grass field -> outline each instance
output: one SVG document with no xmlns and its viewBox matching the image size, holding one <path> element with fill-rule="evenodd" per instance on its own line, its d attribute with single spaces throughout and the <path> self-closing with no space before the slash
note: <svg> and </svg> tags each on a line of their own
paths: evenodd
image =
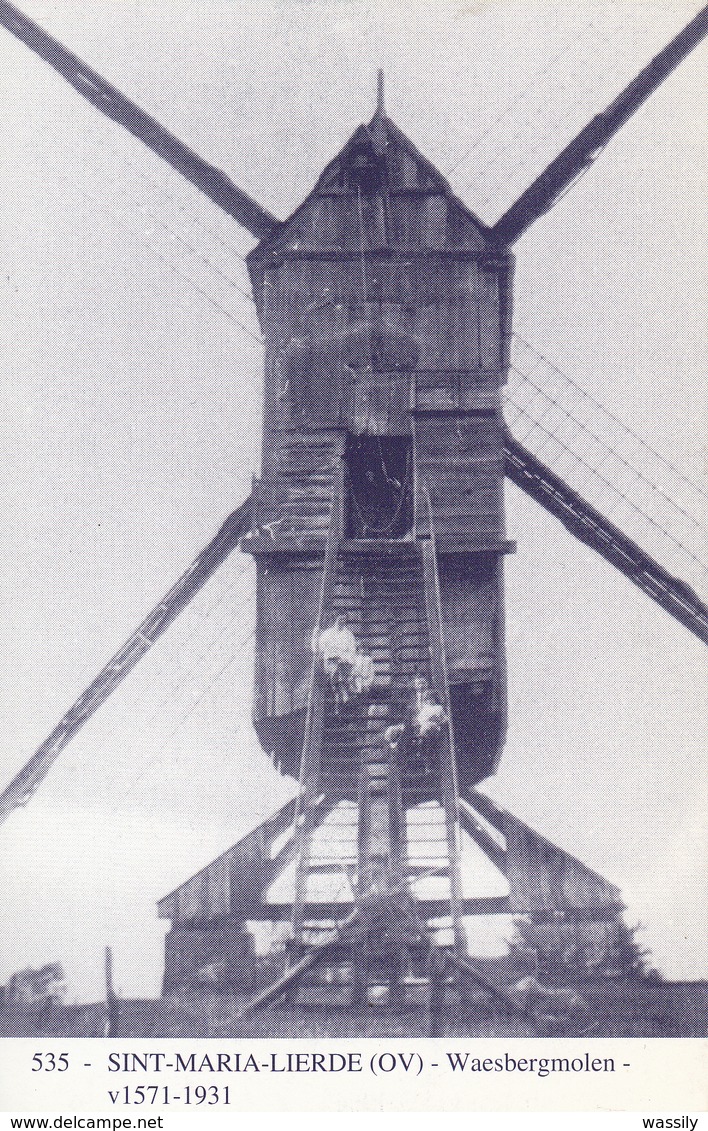
<svg viewBox="0 0 708 1131">
<path fill-rule="evenodd" d="M 215 995 L 120 1001 L 117 1012 L 117 1037 L 165 1038 L 235 1037 L 304 1038 L 419 1037 L 428 1035 L 428 1012 L 424 1005 L 351 1011 L 344 1005 L 295 1005 L 279 1002 L 244 1022 L 236 1017 L 248 999 L 248 995 Z M 438 1035 L 442 1037 L 525 1037 L 537 1035 L 579 1037 L 708 1037 L 708 982 L 651 984 L 646 982 L 608 980 L 578 988 L 588 1007 L 583 1015 L 552 1022 L 540 1030 L 518 1013 L 479 997 L 467 1002 L 448 1000 L 445 1005 Z M 7 1010 L 0 1014 L 0 1037 L 93 1037 L 105 1034 L 106 1009 L 103 1003 L 56 1007 L 50 1015 Z"/>
</svg>

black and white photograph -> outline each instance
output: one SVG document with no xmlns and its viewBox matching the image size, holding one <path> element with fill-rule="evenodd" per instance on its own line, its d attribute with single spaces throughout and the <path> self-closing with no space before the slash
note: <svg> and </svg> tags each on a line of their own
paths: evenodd
<svg viewBox="0 0 708 1131">
<path fill-rule="evenodd" d="M 0 95 L 2 446 L 0 849 L 0 1038 L 167 1038 L 308 1039 L 567 1039 L 591 1055 L 601 1038 L 708 1038 L 706 695 L 708 612 L 707 302 L 708 10 L 689 0 L 581 0 L 566 6 L 543 0 L 90 0 L 0 0 Z"/>
</svg>

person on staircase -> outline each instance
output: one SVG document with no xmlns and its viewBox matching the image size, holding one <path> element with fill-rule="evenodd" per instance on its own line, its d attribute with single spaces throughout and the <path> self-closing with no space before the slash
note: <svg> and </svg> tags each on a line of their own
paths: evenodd
<svg viewBox="0 0 708 1131">
<path fill-rule="evenodd" d="M 323 671 L 329 679 L 334 695 L 337 710 L 354 696 L 362 694 L 370 688 L 374 679 L 374 668 L 372 659 L 360 650 L 353 632 L 348 625 L 344 616 L 339 615 L 332 625 L 313 638 L 313 649 L 321 664 Z"/>
<path fill-rule="evenodd" d="M 426 679 L 420 676 L 414 678 L 412 699 L 406 713 L 408 717 L 405 722 L 388 727 L 384 733 L 384 739 L 399 762 L 423 760 L 425 775 L 431 773 L 436 763 L 439 737 L 448 721 L 447 716 L 438 696 L 431 690 Z"/>
<path fill-rule="evenodd" d="M 351 680 L 351 690 L 353 695 L 362 695 L 370 689 L 374 681 L 375 675 L 374 665 L 372 658 L 364 653 L 357 647 L 353 670 Z"/>
<path fill-rule="evenodd" d="M 426 679 L 422 677 L 417 677 L 414 681 L 414 756 L 417 752 L 423 763 L 425 775 L 431 773 L 439 760 L 439 740 L 444 727 L 448 721 L 445 711 L 437 694 L 431 690 Z"/>
</svg>

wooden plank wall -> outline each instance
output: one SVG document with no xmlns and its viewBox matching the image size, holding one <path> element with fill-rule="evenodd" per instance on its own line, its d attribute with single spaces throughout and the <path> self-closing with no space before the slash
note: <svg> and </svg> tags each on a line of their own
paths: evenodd
<svg viewBox="0 0 708 1131">
<path fill-rule="evenodd" d="M 281 537 L 307 538 L 318 537 L 325 539 L 329 525 L 335 483 L 339 473 L 344 450 L 344 437 L 341 432 L 328 429 L 301 431 L 289 430 L 271 432 L 270 443 L 264 456 L 263 474 L 255 492 L 255 526 L 270 532 L 274 539 Z"/>
<path fill-rule="evenodd" d="M 270 882 L 277 866 L 272 859 L 275 842 L 291 826 L 295 816 L 296 800 L 293 799 L 271 818 L 261 825 L 158 903 L 158 917 L 172 920 L 174 925 L 211 922 L 230 915 L 238 915 L 251 908 L 246 905 L 258 903 L 262 887 Z"/>
<path fill-rule="evenodd" d="M 265 271 L 267 303 L 263 326 L 268 340 L 281 357 L 291 344 L 307 349 L 311 342 L 334 342 L 342 332 L 358 322 L 369 322 L 416 335 L 420 352 L 419 369 L 464 369 L 474 371 L 497 371 L 501 365 L 500 350 L 501 327 L 499 297 L 499 275 L 504 266 L 494 261 L 480 263 L 466 255 L 430 254 L 415 256 L 397 252 L 368 260 L 363 281 L 361 260 L 354 257 L 291 259 Z"/>
<path fill-rule="evenodd" d="M 499 590 L 497 563 L 494 556 L 478 554 L 473 557 L 466 555 L 442 555 L 439 564 L 439 574 L 446 655 L 449 677 L 452 682 L 487 674 L 495 668 L 500 640 L 499 614 L 501 595 Z"/>
<path fill-rule="evenodd" d="M 410 249 L 440 250 L 464 248 L 481 252 L 485 249 L 485 236 L 469 214 L 452 198 L 440 178 L 426 170 L 426 163 L 418 161 L 400 145 L 393 144 L 387 149 L 388 180 L 388 198 L 385 206 L 379 194 L 362 196 L 364 247 L 367 252 L 389 246 Z M 315 190 L 268 245 L 271 254 L 284 255 L 328 250 L 341 253 L 361 251 L 361 232 L 356 190 L 350 185 L 345 161 L 333 164 L 320 180 Z"/>
<path fill-rule="evenodd" d="M 262 719 L 282 716 L 306 707 L 312 663 L 312 638 L 316 625 L 322 574 L 322 563 L 298 558 L 289 559 L 279 555 L 259 570 L 257 586 L 257 611 L 254 718 L 257 723 Z"/>
<path fill-rule="evenodd" d="M 501 351 L 498 264 L 487 268 L 467 259 L 429 256 L 402 262 L 378 261 L 367 266 L 368 303 L 361 302 L 361 265 L 353 260 L 292 260 L 268 271 L 268 314 L 272 336 L 267 363 L 263 479 L 274 483 L 264 488 L 265 523 L 285 517 L 282 534 L 298 526 L 298 500 L 301 505 L 302 528 L 315 525 L 325 511 L 326 489 L 314 464 L 306 473 L 312 478 L 309 491 L 302 481 L 302 469 L 281 458 L 276 467 L 272 456 L 283 448 L 283 431 L 306 433 L 300 447 L 330 442 L 335 447 L 334 429 L 356 434 L 405 435 L 412 431 L 412 413 L 443 412 L 494 414 L 499 406 Z M 433 421 L 424 425 L 431 435 L 420 451 L 438 465 L 434 477 L 441 498 L 441 514 L 449 512 L 455 492 L 476 496 L 461 508 L 454 532 L 467 528 L 479 507 L 480 492 L 493 487 L 484 475 L 504 476 L 502 467 L 483 468 L 466 437 L 454 454 L 460 476 L 440 479 L 441 462 L 431 445 L 437 428 L 441 447 L 446 426 L 452 437 L 467 427 L 457 420 L 446 425 Z M 362 349 L 361 338 L 369 334 L 382 356 L 370 364 L 372 350 Z M 404 369 L 392 367 L 398 349 L 402 357 L 413 353 Z M 498 452 L 502 453 L 501 434 L 486 425 Z M 484 515 L 499 508 L 490 495 Z M 461 464 L 469 457 L 469 474 L 465 480 Z M 289 476 L 293 478 L 292 489 L 284 485 Z"/>
<path fill-rule="evenodd" d="M 431 415 L 417 417 L 415 433 L 416 467 L 419 483 L 424 484 L 429 492 L 436 535 L 440 539 L 452 537 L 458 538 L 460 550 L 467 544 L 470 549 L 494 545 L 504 538 L 503 497 L 503 443 L 499 419 L 494 416 Z"/>
<path fill-rule="evenodd" d="M 521 821 L 508 813 L 503 813 L 502 830 L 507 842 L 507 875 L 511 890 L 510 900 L 513 911 L 551 917 L 556 914 L 590 915 L 622 907 L 620 891 L 617 887 L 576 859 L 541 836 Z"/>
</svg>

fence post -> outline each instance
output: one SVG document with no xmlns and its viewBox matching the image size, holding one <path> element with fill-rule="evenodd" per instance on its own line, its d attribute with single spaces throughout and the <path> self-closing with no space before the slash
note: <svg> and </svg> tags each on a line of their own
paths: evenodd
<svg viewBox="0 0 708 1131">
<path fill-rule="evenodd" d="M 118 1020 L 118 999 L 114 991 L 113 980 L 113 958 L 111 946 L 105 946 L 105 984 L 106 1014 L 105 1037 L 113 1037 L 117 1036 Z"/>
</svg>

